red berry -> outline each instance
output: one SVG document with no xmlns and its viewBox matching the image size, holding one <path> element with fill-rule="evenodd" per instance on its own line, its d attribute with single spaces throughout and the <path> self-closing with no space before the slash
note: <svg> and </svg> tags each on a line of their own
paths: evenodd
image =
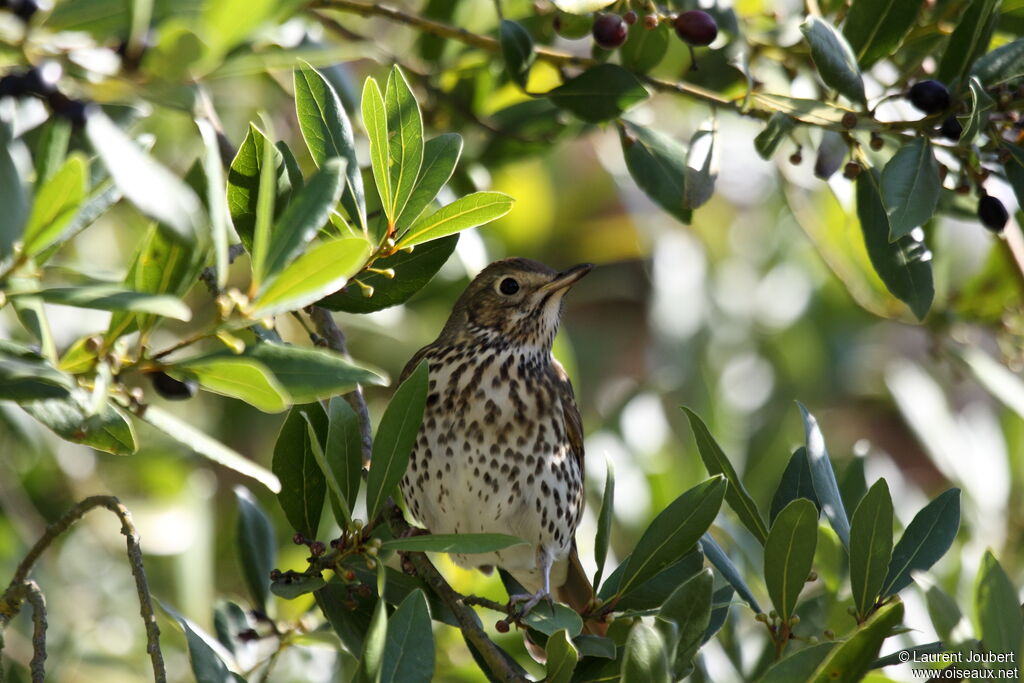
<svg viewBox="0 0 1024 683">
<path fill-rule="evenodd" d="M 979 218 L 983 225 L 994 232 L 1002 232 L 1009 217 L 1007 210 L 1000 200 L 990 195 L 987 195 L 980 198 L 978 205 L 977 212 Z"/>
<path fill-rule="evenodd" d="M 943 83 L 935 80 L 925 80 L 914 84 L 908 92 L 908 97 L 914 107 L 927 114 L 933 114 L 949 109 L 951 102 L 949 91 Z"/>
<path fill-rule="evenodd" d="M 857 162 L 851 161 L 846 164 L 844 168 L 844 176 L 848 179 L 854 179 L 860 174 L 861 170 L 861 166 Z"/>
<path fill-rule="evenodd" d="M 503 620 L 498 620 L 495 625 L 496 630 L 500 633 L 508 633 L 510 629 L 509 630 L 509 625 L 507 621 Z"/>
<path fill-rule="evenodd" d="M 638 18 L 637 13 L 633 10 L 628 10 L 623 16 L 624 21 L 628 24 L 631 25 L 635 24 Z"/>
<path fill-rule="evenodd" d="M 628 31 L 626 22 L 619 15 L 611 13 L 603 13 L 598 15 L 594 22 L 592 34 L 596 43 L 604 49 L 613 49 L 622 45 L 626 40 Z"/>
<path fill-rule="evenodd" d="M 684 41 L 695 46 L 706 46 L 711 44 L 717 36 L 717 25 L 713 17 L 704 11 L 698 10 L 690 10 L 681 13 L 674 19 L 674 25 L 677 35 Z"/>
<path fill-rule="evenodd" d="M 292 540 L 295 545 L 302 545 L 307 543 L 305 537 L 300 533 L 295 533 Z"/>
</svg>

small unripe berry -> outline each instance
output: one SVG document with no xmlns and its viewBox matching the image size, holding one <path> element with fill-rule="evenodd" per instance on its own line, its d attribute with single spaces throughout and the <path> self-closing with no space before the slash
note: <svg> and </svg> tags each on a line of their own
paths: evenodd
<svg viewBox="0 0 1024 683">
<path fill-rule="evenodd" d="M 984 226 L 994 232 L 1002 232 L 1009 217 L 1007 210 L 1000 200 L 990 195 L 987 195 L 980 198 L 978 205 L 977 212 L 979 219 Z"/>
<path fill-rule="evenodd" d="M 790 155 L 789 159 L 790 163 L 794 165 L 798 165 L 802 163 L 802 154 L 798 151 Z"/>
<path fill-rule="evenodd" d="M 884 142 L 882 138 L 876 134 L 872 134 L 869 144 L 871 149 L 877 151 L 882 149 L 884 145 Z"/>
<path fill-rule="evenodd" d="M 860 165 L 856 161 L 852 161 L 845 164 L 843 175 L 848 179 L 854 179 L 858 177 L 862 169 Z"/>
<path fill-rule="evenodd" d="M 300 533 L 294 533 L 292 540 L 293 544 L 298 545 L 302 545 L 306 543 L 305 537 Z"/>
<path fill-rule="evenodd" d="M 852 112 L 848 112 L 843 115 L 841 120 L 841 124 L 844 128 L 848 129 L 852 129 L 856 127 L 857 123 L 857 116 Z"/>
<path fill-rule="evenodd" d="M 325 544 L 320 541 L 316 541 L 310 544 L 310 548 L 311 554 L 315 556 L 319 556 L 323 554 L 326 550 Z"/>
<path fill-rule="evenodd" d="M 593 24 L 592 34 L 595 41 L 599 46 L 605 49 L 613 49 L 619 47 L 625 42 L 628 33 L 627 24 L 619 15 L 612 13 L 603 13 L 598 15 Z"/>
<path fill-rule="evenodd" d="M 680 39 L 694 46 L 706 46 L 711 44 L 717 36 L 718 28 L 714 18 L 706 12 L 699 10 L 688 10 L 677 15 L 674 21 L 674 28 Z"/>
<path fill-rule="evenodd" d="M 638 18 L 637 13 L 633 10 L 629 10 L 623 15 L 623 19 L 627 24 L 631 25 L 635 24 Z"/>
<path fill-rule="evenodd" d="M 963 128 L 956 116 L 950 116 L 945 119 L 940 128 L 939 132 L 939 136 L 955 142 L 959 140 L 963 132 Z"/>
<path fill-rule="evenodd" d="M 908 97 L 914 107 L 927 114 L 938 113 L 949 109 L 951 102 L 949 91 L 943 83 L 935 80 L 926 80 L 913 84 L 908 93 Z"/>
<path fill-rule="evenodd" d="M 344 572 L 343 577 L 345 581 L 350 582 L 356 580 L 356 575 L 354 571 L 349 569 Z"/>
<path fill-rule="evenodd" d="M 659 19 L 658 15 L 654 14 L 647 14 L 644 18 L 644 27 L 649 30 L 652 30 L 658 27 L 659 23 Z"/>
</svg>

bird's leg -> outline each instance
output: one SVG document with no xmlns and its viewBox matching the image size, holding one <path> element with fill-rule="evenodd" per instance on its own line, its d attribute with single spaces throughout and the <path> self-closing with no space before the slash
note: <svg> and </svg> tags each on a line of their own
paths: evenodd
<svg viewBox="0 0 1024 683">
<path fill-rule="evenodd" d="M 546 548 L 542 546 L 538 551 L 538 564 L 542 575 L 543 585 L 537 592 L 532 594 L 525 593 L 510 596 L 510 606 L 518 603 L 522 603 L 517 612 L 517 618 L 521 619 L 527 616 L 530 612 L 540 601 L 545 600 L 551 601 L 550 586 L 550 574 L 554 560 L 553 554 Z"/>
</svg>

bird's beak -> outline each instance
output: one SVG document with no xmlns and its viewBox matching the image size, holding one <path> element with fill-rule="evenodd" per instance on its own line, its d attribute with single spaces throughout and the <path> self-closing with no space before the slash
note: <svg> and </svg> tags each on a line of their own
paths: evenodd
<svg viewBox="0 0 1024 683">
<path fill-rule="evenodd" d="M 572 267 L 559 273 L 551 282 L 541 287 L 541 291 L 554 291 L 566 289 L 574 284 L 592 270 L 594 264 L 584 263 Z"/>
</svg>

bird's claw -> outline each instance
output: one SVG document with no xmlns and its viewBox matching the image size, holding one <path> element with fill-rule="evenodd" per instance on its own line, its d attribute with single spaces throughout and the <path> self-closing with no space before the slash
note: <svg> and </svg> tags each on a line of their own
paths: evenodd
<svg viewBox="0 0 1024 683">
<path fill-rule="evenodd" d="M 518 621 L 526 617 L 531 611 L 535 607 L 542 601 L 546 601 L 553 606 L 553 599 L 549 592 L 542 589 L 536 593 L 532 594 L 525 593 L 510 596 L 509 603 L 510 614 Z"/>
</svg>

